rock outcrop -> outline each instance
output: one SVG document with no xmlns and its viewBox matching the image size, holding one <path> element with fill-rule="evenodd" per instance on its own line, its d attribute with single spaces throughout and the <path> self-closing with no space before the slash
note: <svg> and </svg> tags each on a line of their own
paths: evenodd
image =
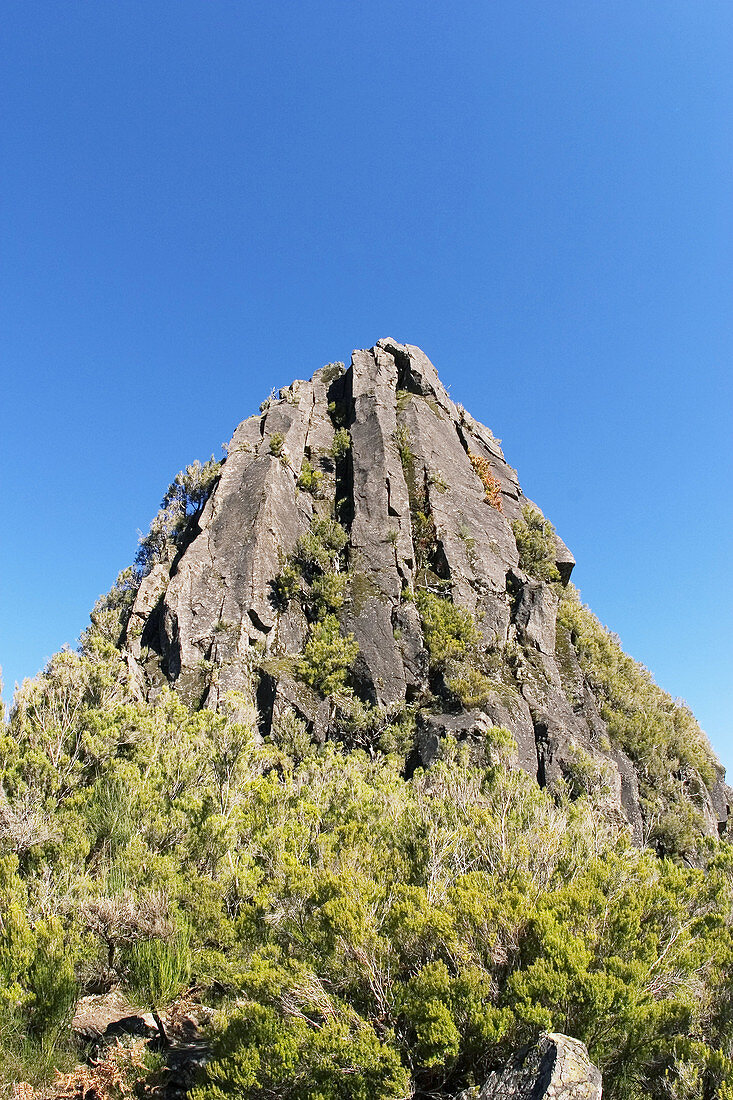
<svg viewBox="0 0 733 1100">
<path fill-rule="evenodd" d="M 643 826 L 636 767 L 608 734 L 595 688 L 581 668 L 572 640 L 557 633 L 558 594 L 570 579 L 575 559 L 558 536 L 553 543 L 554 580 L 541 579 L 523 568 L 513 525 L 532 508 L 493 434 L 450 398 L 431 363 L 420 349 L 384 338 L 369 350 L 354 351 L 349 369 L 333 363 L 282 390 L 235 430 L 214 491 L 168 559 L 158 563 L 141 583 L 124 638 L 127 660 L 148 696 L 169 682 L 193 704 L 216 707 L 229 690 L 249 690 L 254 676 L 261 734 L 265 735 L 288 713 L 294 713 L 318 740 L 338 735 L 334 703 L 298 674 L 297 655 L 303 653 L 315 617 L 309 608 L 308 563 L 294 580 L 293 566 L 315 524 L 335 516 L 346 535 L 331 564 L 337 598 L 328 606 L 358 645 L 350 680 L 358 698 L 390 713 L 407 706 L 415 716 L 415 746 L 407 767 L 430 764 L 446 736 L 480 746 L 487 728 L 503 726 L 515 737 L 517 763 L 545 786 L 557 785 L 577 769 L 578 756 L 604 777 L 607 805 L 641 842 Z M 440 594 L 467 611 L 481 636 L 487 666 L 478 693 L 453 691 L 426 644 L 415 592 Z M 713 837 L 727 818 L 728 792 L 720 768 L 717 785 L 698 783 L 700 829 Z M 281 581 L 290 566 L 291 590 L 284 593 Z"/>
<path fill-rule="evenodd" d="M 590 1061 L 586 1046 L 580 1041 L 561 1034 L 546 1033 L 541 1036 L 537 1043 L 516 1054 L 501 1071 L 492 1073 L 482 1087 L 464 1091 L 456 1100 L 602 1100 L 602 1081 L 600 1072 Z"/>
</svg>

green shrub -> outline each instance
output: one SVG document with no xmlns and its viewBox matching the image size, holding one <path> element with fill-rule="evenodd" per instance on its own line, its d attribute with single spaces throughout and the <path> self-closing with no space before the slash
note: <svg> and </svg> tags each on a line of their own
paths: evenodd
<svg viewBox="0 0 733 1100">
<path fill-rule="evenodd" d="M 54 916 L 30 923 L 27 914 L 27 890 L 18 873 L 18 864 L 15 856 L 0 857 L 0 1032 L 9 1035 L 26 1036 L 35 1042 L 53 1049 L 64 1027 L 70 1020 L 77 997 L 77 989 L 72 964 L 66 953 L 61 922 Z"/>
<path fill-rule="evenodd" d="M 298 546 L 298 554 L 300 559 L 306 567 L 316 568 L 324 573 L 334 569 L 340 554 L 348 542 L 348 535 L 342 526 L 334 519 L 316 517 L 313 521 L 310 531 L 299 539 Z"/>
<path fill-rule="evenodd" d="M 412 449 L 410 434 L 405 424 L 398 426 L 394 433 L 394 437 L 398 450 L 403 470 L 408 481 L 414 476 L 414 455 Z"/>
<path fill-rule="evenodd" d="M 411 515 L 413 544 L 415 549 L 416 564 L 418 569 L 425 569 L 429 565 L 436 541 L 436 529 L 433 515 L 418 508 L 414 508 Z"/>
<path fill-rule="evenodd" d="M 159 562 L 164 560 L 178 546 L 191 518 L 199 515 L 215 486 L 223 465 L 212 456 L 205 464 L 197 460 L 178 473 L 165 494 L 158 513 L 152 522 L 148 533 L 140 542 L 140 546 L 133 569 L 137 584 Z"/>
<path fill-rule="evenodd" d="M 349 671 L 358 653 L 358 645 L 351 634 L 345 636 L 341 634 L 338 620 L 333 614 L 329 614 L 314 625 L 301 657 L 298 662 L 298 671 L 301 678 L 324 695 L 328 695 L 344 691 L 346 687 Z"/>
<path fill-rule="evenodd" d="M 346 581 L 346 575 L 341 573 L 329 573 L 315 577 L 312 583 L 310 593 L 310 603 L 314 617 L 321 619 L 326 615 L 337 611 L 343 606 Z"/>
<path fill-rule="evenodd" d="M 304 457 L 297 483 L 298 487 L 303 490 L 310 493 L 315 497 L 319 496 L 321 492 L 324 479 L 324 474 L 313 466 L 307 458 Z"/>
<path fill-rule="evenodd" d="M 127 958 L 128 970 L 127 983 L 132 995 L 151 1010 L 163 1042 L 167 1042 L 167 1036 L 159 1012 L 184 991 L 189 981 L 192 963 L 190 935 L 188 928 L 183 926 L 169 939 L 155 938 L 138 940 L 132 945 Z"/>
<path fill-rule="evenodd" d="M 636 762 L 639 778 L 642 808 L 650 827 L 650 840 L 666 855 L 681 855 L 693 850 L 699 839 L 699 815 L 694 806 L 694 790 L 696 781 L 709 788 L 717 781 L 718 773 L 713 755 L 706 738 L 688 708 L 673 699 L 655 684 L 648 670 L 624 653 L 617 640 L 579 600 L 573 585 L 563 592 L 558 611 L 558 626 L 566 631 L 576 652 L 582 669 L 600 700 L 602 716 L 607 724 L 612 742 L 620 747 Z"/>
<path fill-rule="evenodd" d="M 425 642 L 432 660 L 437 663 L 444 663 L 452 659 L 462 657 L 477 647 L 481 641 L 481 636 L 469 612 L 453 604 L 451 600 L 428 591 L 420 590 L 416 595 L 416 601 L 421 617 Z"/>
<path fill-rule="evenodd" d="M 454 662 L 454 667 L 449 669 L 446 678 L 446 686 L 460 701 L 463 707 L 470 709 L 482 707 L 488 702 L 495 689 L 490 679 L 481 671 L 466 661 Z"/>
<path fill-rule="evenodd" d="M 305 722 L 295 714 L 292 708 L 287 708 L 274 719 L 271 731 L 271 739 L 282 751 L 291 763 L 298 764 L 314 754 L 315 750 Z"/>
<path fill-rule="evenodd" d="M 444 494 L 449 491 L 449 486 L 439 471 L 431 471 L 429 478 L 429 482 L 430 486 L 436 489 L 439 493 Z"/>
<path fill-rule="evenodd" d="M 537 509 L 525 504 L 522 509 L 522 518 L 511 522 L 519 554 L 519 565 L 529 574 L 547 582 L 558 582 L 561 578 L 555 562 L 556 551 L 554 527 Z"/>
<path fill-rule="evenodd" d="M 338 461 L 344 458 L 351 448 L 352 442 L 350 432 L 345 427 L 341 427 L 336 430 L 331 448 L 329 452 L 330 456 L 334 461 Z"/>
<path fill-rule="evenodd" d="M 267 1097 L 286 1096 L 296 1100 L 400 1100 L 409 1094 L 409 1079 L 396 1050 L 378 1039 L 374 1029 L 365 1022 L 326 1020 L 315 1027 L 301 1017 L 284 1017 L 271 1008 L 256 1004 L 250 1004 L 238 1010 L 229 1020 L 215 1046 L 211 1063 L 207 1068 L 208 1083 L 192 1092 L 192 1100 L 222 1100 L 226 1097 L 236 1097 L 242 1100 L 263 1100 Z"/>
<path fill-rule="evenodd" d="M 279 432 L 274 432 L 269 439 L 269 448 L 270 454 L 276 457 L 282 457 L 284 452 L 285 436 Z"/>
<path fill-rule="evenodd" d="M 271 584 L 277 606 L 285 609 L 291 600 L 297 598 L 300 593 L 300 571 L 291 563 L 287 563 Z"/>
<path fill-rule="evenodd" d="M 335 427 L 344 427 L 348 419 L 348 406 L 344 401 L 339 402 L 331 401 L 328 405 L 328 413 L 331 420 Z"/>
<path fill-rule="evenodd" d="M 108 593 L 98 598 L 90 615 L 91 629 L 101 634 L 104 639 L 117 646 L 122 632 L 127 625 L 135 598 L 139 589 L 141 579 L 131 566 L 119 574 L 114 584 Z"/>
</svg>

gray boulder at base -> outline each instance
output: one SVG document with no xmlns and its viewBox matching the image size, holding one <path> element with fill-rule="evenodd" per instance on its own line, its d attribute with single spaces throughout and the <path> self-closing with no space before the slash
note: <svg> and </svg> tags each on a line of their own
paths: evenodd
<svg viewBox="0 0 733 1100">
<path fill-rule="evenodd" d="M 150 699 L 167 682 L 192 705 L 217 708 L 229 691 L 256 691 L 259 732 L 264 736 L 294 715 L 317 743 L 339 733 L 333 704 L 298 679 L 296 657 L 303 652 L 310 630 L 305 589 L 285 602 L 276 599 L 276 579 L 316 520 L 338 516 L 348 539 L 337 565 L 346 577 L 339 627 L 359 644 L 351 681 L 360 699 L 395 712 L 407 705 L 416 711 L 416 740 L 407 771 L 433 763 L 447 738 L 465 742 L 478 757 L 492 725 L 508 728 L 516 743 L 515 763 L 550 789 L 559 788 L 583 766 L 601 778 L 609 815 L 641 843 L 644 829 L 636 767 L 609 735 L 598 690 L 582 669 L 571 637 L 557 622 L 558 588 L 523 571 L 512 525 L 531 504 L 493 433 L 452 400 L 422 350 L 385 338 L 368 350 L 354 351 L 350 366 L 329 363 L 307 381 L 295 381 L 236 428 L 212 494 L 169 560 L 156 564 L 139 588 L 122 645 L 135 683 Z M 463 708 L 431 665 L 414 596 L 417 587 L 444 594 L 471 614 L 495 667 L 490 692 Z M 718 780 L 709 790 L 699 775 L 684 775 L 689 789 L 700 791 L 694 808 L 701 832 L 713 838 L 724 830 L 731 798 L 718 765 Z M 561 585 L 568 585 L 574 557 L 558 535 L 554 551 Z M 307 492 L 300 473 L 316 470 L 317 492 Z M 350 447 L 334 447 L 337 433 L 349 432 Z"/>
<path fill-rule="evenodd" d="M 600 1072 L 590 1061 L 587 1049 L 581 1041 L 561 1034 L 546 1033 L 534 1044 L 526 1048 L 513 1057 L 501 1071 L 492 1073 L 482 1087 L 465 1090 L 456 1100 L 546 1100 L 602 1100 L 602 1080 Z"/>
</svg>

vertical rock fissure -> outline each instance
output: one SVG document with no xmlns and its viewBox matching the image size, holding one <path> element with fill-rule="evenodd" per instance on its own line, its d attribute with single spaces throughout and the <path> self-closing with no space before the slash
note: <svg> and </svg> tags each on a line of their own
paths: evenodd
<svg viewBox="0 0 733 1100">
<path fill-rule="evenodd" d="M 551 758 L 548 729 L 546 723 L 535 721 L 534 724 L 535 742 L 537 758 L 537 771 L 536 775 L 539 786 L 543 789 L 547 786 L 547 772 L 548 766 L 551 762 Z"/>
<path fill-rule="evenodd" d="M 344 455 L 334 458 L 334 514 L 339 523 L 350 533 L 355 513 L 353 455 L 350 447 Z M 353 369 L 349 368 L 345 373 L 337 378 L 328 389 L 329 413 L 335 428 L 344 427 L 350 429 L 354 421 L 354 404 L 352 392 Z"/>
</svg>

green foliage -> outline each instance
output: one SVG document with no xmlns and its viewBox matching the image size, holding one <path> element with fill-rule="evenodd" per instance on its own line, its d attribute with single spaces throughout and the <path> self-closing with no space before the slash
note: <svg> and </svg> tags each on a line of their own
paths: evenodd
<svg viewBox="0 0 733 1100">
<path fill-rule="evenodd" d="M 414 476 L 414 458 L 409 431 L 405 424 L 400 424 L 395 431 L 394 436 L 403 469 L 407 480 Z"/>
<path fill-rule="evenodd" d="M 436 544 L 436 530 L 433 515 L 416 506 L 411 513 L 413 543 L 415 550 L 416 563 L 419 570 L 424 570 L 428 568 Z"/>
<path fill-rule="evenodd" d="M 335 431 L 333 442 L 329 452 L 330 456 L 334 461 L 338 461 L 344 458 L 350 450 L 352 445 L 351 436 L 348 430 L 344 427 L 340 427 Z"/>
<path fill-rule="evenodd" d="M 298 540 L 297 555 L 286 563 L 272 583 L 272 592 L 276 606 L 284 609 L 291 600 L 302 595 L 303 604 L 311 619 L 319 620 L 338 611 L 343 606 L 346 576 L 340 572 L 340 556 L 348 541 L 347 533 L 335 519 L 315 515 L 310 530 Z M 306 590 L 301 594 L 301 577 L 306 583 Z"/>
<path fill-rule="evenodd" d="M 671 1034 L 681 1037 L 676 1052 L 691 1051 L 683 1037 L 698 1035 L 703 1007 L 695 974 L 720 941 L 721 919 L 712 915 L 719 904 L 730 905 L 730 882 L 715 876 L 705 884 L 701 872 L 687 872 L 668 863 L 655 861 L 649 853 L 627 852 L 597 860 L 552 898 L 544 897 L 528 922 L 521 949 L 522 964 L 510 977 L 504 997 L 517 1018 L 529 1026 L 568 1031 L 584 1041 L 604 1074 L 604 1094 L 623 1096 L 633 1080 L 650 1082 L 661 1067 L 676 1065 L 675 1045 L 670 1043 Z M 697 1047 L 700 1069 L 713 1067 L 713 1051 Z"/>
<path fill-rule="evenodd" d="M 445 662 L 453 658 L 463 657 L 480 643 L 480 634 L 469 612 L 455 605 L 449 599 L 421 589 L 416 596 L 416 601 L 422 620 L 425 643 L 433 660 Z"/>
<path fill-rule="evenodd" d="M 306 568 L 315 569 L 325 573 L 336 568 L 340 555 L 349 540 L 345 530 L 336 520 L 326 517 L 315 517 L 308 533 L 300 538 L 298 544 L 298 557 Z"/>
<path fill-rule="evenodd" d="M 315 748 L 308 733 L 306 723 L 296 715 L 292 708 L 287 708 L 276 717 L 271 730 L 271 740 L 282 752 L 286 760 L 292 764 L 298 764 L 314 754 Z"/>
<path fill-rule="evenodd" d="M 279 400 L 277 391 L 273 388 L 269 396 L 260 404 L 259 409 L 261 413 L 267 412 L 273 404 Z"/>
<path fill-rule="evenodd" d="M 338 619 L 332 614 L 327 614 L 314 625 L 298 664 L 298 674 L 306 682 L 324 695 L 330 695 L 346 690 L 349 671 L 358 653 L 358 646 L 352 634 L 345 636 L 341 634 Z"/>
<path fill-rule="evenodd" d="M 612 788 L 611 783 L 612 767 L 609 762 L 600 761 L 589 754 L 580 745 L 571 745 L 567 751 L 566 758 L 563 762 L 563 773 L 570 797 L 576 798 L 583 794 L 593 799 L 601 799 L 609 795 Z"/>
<path fill-rule="evenodd" d="M 482 707 L 488 700 L 497 687 L 480 667 L 482 659 L 482 637 L 472 617 L 468 611 L 455 605 L 447 598 L 425 590 L 418 590 L 416 601 L 421 617 L 425 642 L 429 652 L 432 666 L 443 673 L 446 688 L 467 709 Z"/>
<path fill-rule="evenodd" d="M 439 493 L 447 491 L 448 487 L 438 472 L 423 471 L 423 479 L 419 480 L 409 431 L 405 424 L 399 424 L 393 437 L 397 447 L 404 473 L 409 496 L 412 536 L 418 577 L 421 583 L 438 580 L 437 576 L 430 571 L 434 563 L 437 538 L 435 523 L 432 515 L 426 484 L 432 485 Z"/>
<path fill-rule="evenodd" d="M 325 615 L 337 612 L 344 604 L 344 593 L 347 579 L 345 574 L 328 572 L 314 578 L 310 591 L 310 603 L 314 617 L 321 620 Z"/>
<path fill-rule="evenodd" d="M 135 561 L 134 572 L 138 582 L 159 562 L 166 560 L 179 545 L 190 520 L 200 514 L 220 475 L 222 464 L 212 456 L 205 464 L 197 460 L 178 473 L 165 494 L 159 511 L 152 522 L 148 533 L 140 542 L 140 547 Z"/>
<path fill-rule="evenodd" d="M 545 1027 L 581 1037 L 602 1069 L 608 1100 L 731 1100 L 733 1041 L 733 851 L 725 841 L 693 851 L 701 870 L 630 848 L 624 829 L 596 810 L 606 777 L 582 749 L 564 758 L 571 799 L 554 799 L 511 762 L 511 737 L 500 726 L 462 746 L 446 738 L 441 761 L 404 778 L 420 715 L 414 709 L 371 706 L 347 690 L 357 643 L 341 633 L 333 606 L 342 594 L 343 528 L 319 518 L 291 577 L 315 617 L 300 663 L 292 709 L 277 706 L 270 739 L 259 741 L 253 682 L 212 710 L 193 711 L 167 689 L 148 703 L 135 696 L 116 648 L 94 629 L 82 653 L 63 652 L 19 691 L 0 749 L 0 1082 L 42 1075 L 64 1062 L 68 1014 L 78 986 L 86 993 L 106 982 L 127 981 L 156 1012 L 189 984 L 221 1010 L 198 1100 L 228 1097 L 424 1097 L 457 1095 Z M 718 774 L 704 740 L 685 708 L 670 701 L 569 592 L 561 602 L 558 629 L 599 697 L 613 739 L 638 762 L 648 833 L 659 851 L 692 857 L 695 801 Z M 477 624 L 444 596 L 416 589 L 433 676 L 467 706 L 480 705 L 491 668 Z M 328 694 L 329 742 L 313 745 L 304 719 L 314 701 L 309 687 Z"/>
<path fill-rule="evenodd" d="M 718 776 L 718 767 L 705 737 L 688 708 L 673 699 L 655 684 L 647 670 L 624 653 L 618 642 L 581 603 L 571 585 L 561 599 L 558 617 L 558 637 L 564 632 L 577 652 L 581 666 L 601 701 L 601 711 L 612 739 L 637 763 L 643 808 L 650 839 L 663 853 L 671 855 L 690 853 L 699 839 L 699 822 L 694 805 L 703 801 L 705 788 L 712 788 Z"/>
<path fill-rule="evenodd" d="M 140 578 L 131 566 L 119 574 L 113 586 L 108 593 L 98 598 L 90 615 L 91 630 L 107 642 L 115 646 L 119 643 L 120 637 L 127 623 L 140 583 Z M 90 631 L 82 642 L 89 640 Z"/>
<path fill-rule="evenodd" d="M 300 473 L 297 480 L 298 487 L 303 490 L 310 493 L 315 497 L 320 496 L 322 489 L 324 478 L 323 472 L 316 469 L 307 458 L 304 458 L 301 467 Z"/>
<path fill-rule="evenodd" d="M 269 451 L 272 456 L 282 458 L 284 453 L 285 436 L 280 432 L 273 432 L 269 439 Z"/>
<path fill-rule="evenodd" d="M 490 679 L 479 669 L 466 662 L 461 662 L 454 668 L 453 673 L 446 676 L 446 684 L 448 688 L 460 701 L 465 708 L 469 709 L 482 707 L 488 702 L 495 688 Z"/>
<path fill-rule="evenodd" d="M 236 1012 L 228 1022 L 215 1047 L 213 1061 L 206 1072 L 210 1084 L 193 1091 L 192 1100 L 218 1100 L 228 1096 L 251 1100 L 263 1100 L 274 1095 L 291 1097 L 295 1100 L 399 1100 L 408 1094 L 408 1077 L 397 1052 L 392 1046 L 380 1041 L 372 1027 L 362 1021 L 358 1023 L 332 1018 L 315 1025 L 300 1017 L 284 1018 L 274 1010 L 258 1004 L 249 1004 Z"/>
<path fill-rule="evenodd" d="M 25 1036 L 37 1044 L 53 1049 L 63 1028 L 70 1020 L 77 997 L 73 968 L 65 950 L 61 924 L 54 916 L 30 923 L 27 915 L 28 903 L 26 887 L 18 875 L 18 862 L 13 856 L 0 857 L 0 1032 L 9 1037 Z"/>
<path fill-rule="evenodd" d="M 522 509 L 522 518 L 511 522 L 519 554 L 519 565 L 529 574 L 547 582 L 559 582 L 560 575 L 555 562 L 556 551 L 554 527 L 538 510 L 530 505 L 524 505 Z"/>
<path fill-rule="evenodd" d="M 190 936 L 188 928 L 183 926 L 169 939 L 156 938 L 135 940 L 127 955 L 127 984 L 133 997 L 141 1003 L 156 1011 L 174 1000 L 186 987 L 190 978 L 192 963 Z"/>
<path fill-rule="evenodd" d="M 429 482 L 430 486 L 436 489 L 439 493 L 444 494 L 449 490 L 449 485 L 442 476 L 439 471 L 431 471 L 429 478 Z"/>
<path fill-rule="evenodd" d="M 300 572 L 294 564 L 290 562 L 284 566 L 272 583 L 273 592 L 276 602 L 279 607 L 285 608 L 291 600 L 297 598 L 300 593 Z"/>
<path fill-rule="evenodd" d="M 347 423 L 348 415 L 348 410 L 346 402 L 339 402 L 331 401 L 328 405 L 328 413 L 331 420 L 335 427 L 343 427 Z M 339 364 L 334 365 L 339 367 Z"/>
</svg>

